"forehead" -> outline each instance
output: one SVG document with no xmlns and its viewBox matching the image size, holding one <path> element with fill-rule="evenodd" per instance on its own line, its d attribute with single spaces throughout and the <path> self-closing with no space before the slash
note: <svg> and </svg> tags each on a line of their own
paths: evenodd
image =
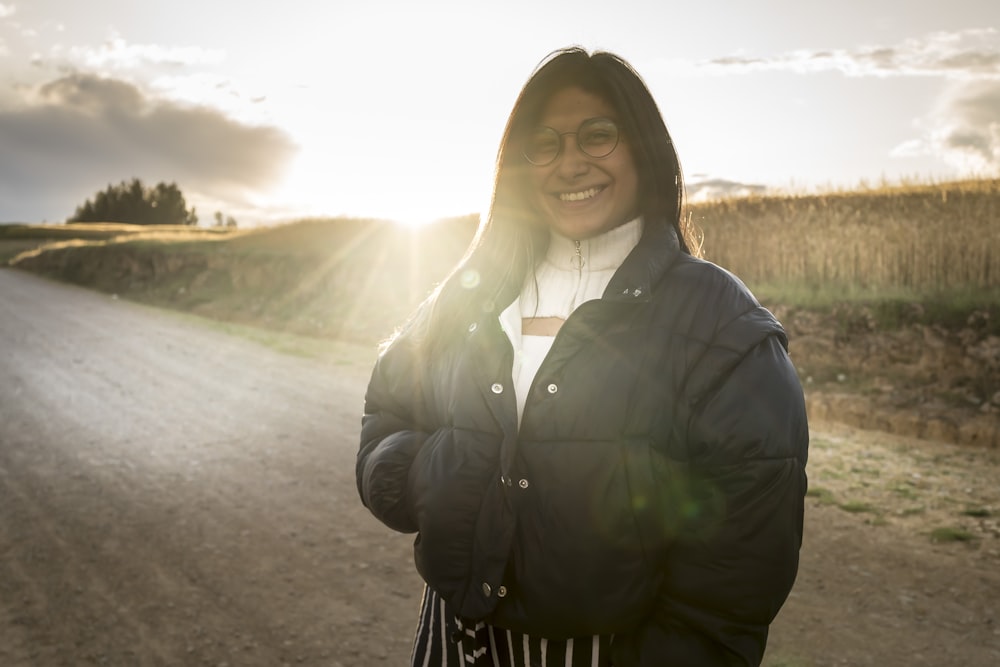
<svg viewBox="0 0 1000 667">
<path fill-rule="evenodd" d="M 615 119 L 617 115 L 612 105 L 599 96 L 577 87 L 569 87 L 556 92 L 543 107 L 540 118 L 540 124 L 559 130 L 574 130 L 584 120 L 596 117 L 607 117 Z"/>
</svg>

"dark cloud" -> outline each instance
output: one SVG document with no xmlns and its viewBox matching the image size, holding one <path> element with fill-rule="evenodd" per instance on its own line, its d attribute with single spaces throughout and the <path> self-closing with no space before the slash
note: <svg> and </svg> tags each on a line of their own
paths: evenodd
<svg viewBox="0 0 1000 667">
<path fill-rule="evenodd" d="M 984 81 L 969 84 L 961 88 L 948 103 L 939 121 L 940 126 L 944 128 L 942 144 L 945 150 L 953 153 L 953 157 L 966 161 L 970 166 L 978 171 L 1000 173 L 1000 81 Z"/>
<path fill-rule="evenodd" d="M 243 199 L 248 192 L 266 188 L 277 179 L 296 149 L 289 136 L 277 128 L 242 124 L 211 108 L 185 106 L 151 97 L 129 82 L 76 73 L 46 84 L 35 90 L 33 98 L 18 108 L 0 110 L 0 220 L 62 219 L 70 215 L 81 200 L 110 184 L 137 176 L 150 184 L 163 180 L 176 182 L 185 193 L 223 201 Z"/>
<path fill-rule="evenodd" d="M 985 72 L 987 73 L 1000 71 L 1000 52 L 964 52 L 941 59 L 940 64 L 942 68 L 950 70 L 967 70 L 973 72 Z"/>
<path fill-rule="evenodd" d="M 877 48 L 858 53 L 855 56 L 858 61 L 866 64 L 878 70 L 892 70 L 900 68 L 897 60 L 897 51 L 892 48 Z"/>
</svg>

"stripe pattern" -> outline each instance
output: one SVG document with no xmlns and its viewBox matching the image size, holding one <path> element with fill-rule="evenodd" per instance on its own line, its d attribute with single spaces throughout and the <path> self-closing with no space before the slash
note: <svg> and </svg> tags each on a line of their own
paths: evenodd
<svg viewBox="0 0 1000 667">
<path fill-rule="evenodd" d="M 610 667 L 610 636 L 598 636 L 561 640 L 549 640 L 509 631 L 480 622 L 468 627 L 459 619 L 449 612 L 443 599 L 425 586 L 411 659 L 411 667 Z"/>
</svg>

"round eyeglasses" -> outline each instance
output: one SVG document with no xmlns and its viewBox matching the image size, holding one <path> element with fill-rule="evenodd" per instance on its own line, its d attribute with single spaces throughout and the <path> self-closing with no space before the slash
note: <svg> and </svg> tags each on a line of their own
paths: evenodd
<svg viewBox="0 0 1000 667">
<path fill-rule="evenodd" d="M 586 155 L 593 158 L 603 158 L 613 152 L 619 142 L 620 132 L 617 124 L 611 119 L 600 117 L 585 120 L 575 132 L 560 133 L 551 127 L 538 127 L 531 132 L 524 143 L 522 150 L 523 155 L 528 162 L 536 166 L 545 166 L 555 161 L 562 151 L 563 145 L 562 136 L 575 135 L 578 148 Z"/>
</svg>

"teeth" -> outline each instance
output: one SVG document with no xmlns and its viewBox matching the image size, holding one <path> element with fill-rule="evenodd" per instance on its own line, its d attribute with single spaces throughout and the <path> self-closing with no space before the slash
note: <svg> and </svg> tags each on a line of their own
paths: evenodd
<svg viewBox="0 0 1000 667">
<path fill-rule="evenodd" d="M 566 202 L 573 202 L 591 198 L 595 196 L 600 192 L 600 188 L 591 188 L 584 191 L 573 193 L 561 193 L 559 196 L 560 200 Z"/>
</svg>

